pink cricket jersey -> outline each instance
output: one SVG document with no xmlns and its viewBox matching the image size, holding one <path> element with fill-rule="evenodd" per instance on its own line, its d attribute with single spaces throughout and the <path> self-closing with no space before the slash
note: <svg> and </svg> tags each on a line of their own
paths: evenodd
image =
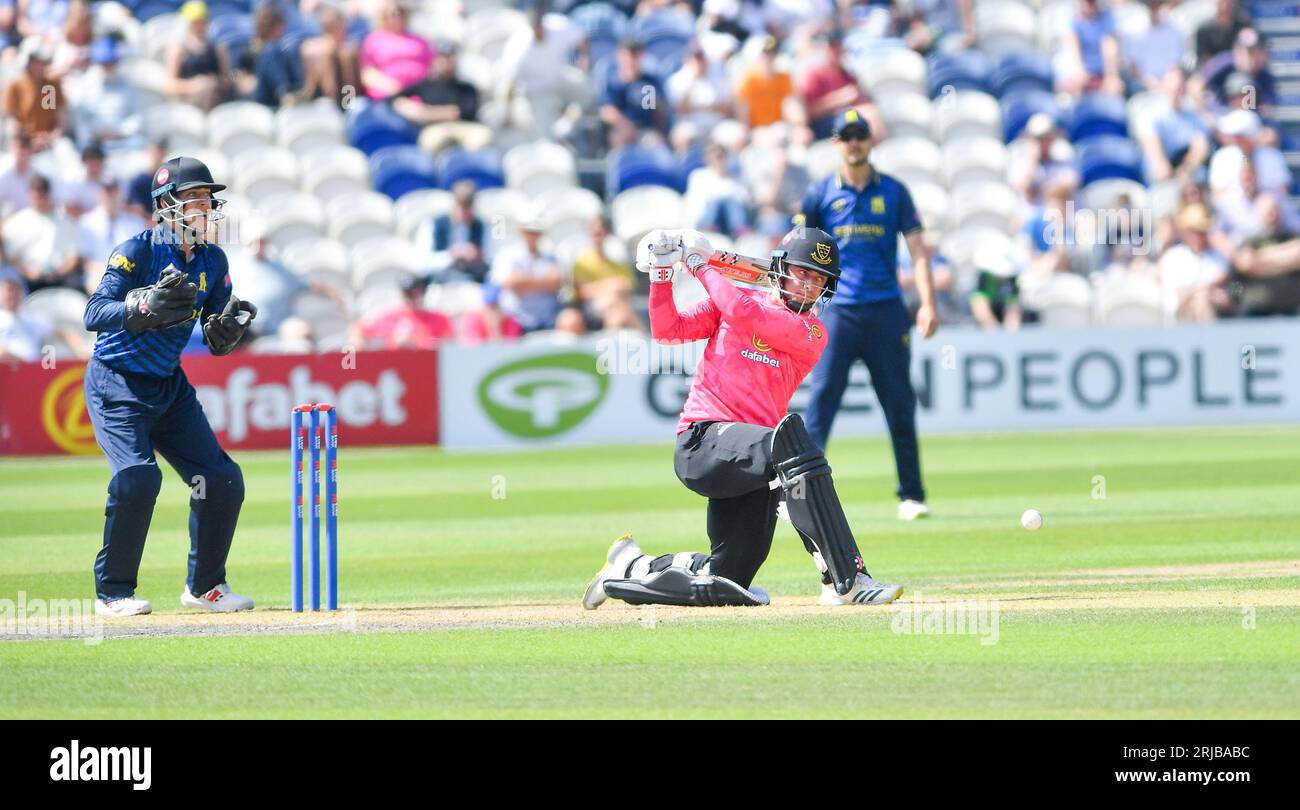
<svg viewBox="0 0 1300 810">
<path fill-rule="evenodd" d="M 650 317 L 652 338 L 661 343 L 708 340 L 677 427 L 677 434 L 696 421 L 740 422 L 774 428 L 787 413 L 791 397 L 818 360 L 826 344 L 825 326 L 813 313 L 797 314 L 780 302 L 772 300 L 768 291 L 738 288 L 706 264 L 697 274 L 711 298 L 679 314 L 668 282 L 650 285 Z"/>
</svg>

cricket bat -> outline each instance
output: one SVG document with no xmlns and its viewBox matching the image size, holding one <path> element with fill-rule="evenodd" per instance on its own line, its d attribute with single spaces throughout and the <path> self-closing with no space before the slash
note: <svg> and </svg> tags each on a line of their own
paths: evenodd
<svg viewBox="0 0 1300 810">
<path fill-rule="evenodd" d="M 701 257 L 695 254 L 687 256 L 688 264 L 695 262 L 692 270 L 702 263 L 706 263 L 728 278 L 752 284 L 767 284 L 770 267 L 770 260 L 753 258 L 726 251 L 717 251 L 701 262 Z"/>
</svg>

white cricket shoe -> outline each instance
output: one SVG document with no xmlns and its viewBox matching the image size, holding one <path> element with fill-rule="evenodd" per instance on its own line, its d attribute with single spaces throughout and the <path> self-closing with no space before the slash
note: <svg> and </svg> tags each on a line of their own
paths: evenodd
<svg viewBox="0 0 1300 810">
<path fill-rule="evenodd" d="M 214 612 L 233 612 L 254 609 L 254 603 L 251 598 L 235 593 L 230 588 L 227 583 L 222 583 L 200 596 L 195 596 L 186 588 L 181 595 L 180 600 L 183 606 Z"/>
<path fill-rule="evenodd" d="M 873 605 L 878 604 L 888 604 L 898 598 L 903 592 L 902 586 L 881 583 L 865 574 L 859 573 L 853 588 L 846 594 L 840 596 L 832 585 L 824 584 L 818 602 L 823 606 L 833 606 L 851 604 Z"/>
<path fill-rule="evenodd" d="M 151 614 L 152 610 L 152 605 L 148 601 L 131 596 L 107 601 L 97 598 L 95 605 L 95 614 L 102 616 L 131 616 Z"/>
<path fill-rule="evenodd" d="M 601 606 L 608 598 L 604 589 L 605 580 L 625 578 L 629 563 L 644 554 L 630 533 L 626 534 L 613 541 L 607 553 L 607 563 L 594 577 L 587 588 L 583 600 L 583 607 L 588 610 L 594 610 Z"/>
<path fill-rule="evenodd" d="M 927 518 L 931 516 L 930 508 L 923 502 L 909 499 L 900 502 L 898 506 L 898 519 L 908 521 Z"/>
</svg>

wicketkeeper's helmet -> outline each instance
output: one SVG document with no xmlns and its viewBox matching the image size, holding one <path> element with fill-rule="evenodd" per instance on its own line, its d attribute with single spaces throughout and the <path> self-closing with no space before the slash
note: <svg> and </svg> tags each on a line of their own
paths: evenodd
<svg viewBox="0 0 1300 810">
<path fill-rule="evenodd" d="M 189 236 L 201 242 L 205 234 L 197 233 L 186 221 L 183 207 L 185 202 L 178 197 L 181 192 L 196 188 L 205 188 L 211 192 L 211 209 L 208 215 L 208 223 L 220 221 L 225 215 L 218 210 L 225 204 L 225 200 L 215 196 L 217 192 L 224 190 L 227 186 L 215 182 L 209 169 L 204 163 L 194 158 L 182 156 L 170 159 L 162 164 L 154 175 L 151 190 L 154 217 L 157 221 L 180 222 Z"/>
</svg>

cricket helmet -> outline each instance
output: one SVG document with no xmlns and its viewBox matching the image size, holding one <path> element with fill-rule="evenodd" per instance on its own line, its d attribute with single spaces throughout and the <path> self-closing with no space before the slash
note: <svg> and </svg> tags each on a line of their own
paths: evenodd
<svg viewBox="0 0 1300 810">
<path fill-rule="evenodd" d="M 190 189 L 202 188 L 211 191 L 211 209 L 208 215 L 208 223 L 220 221 L 225 215 L 218 210 L 226 203 L 224 199 L 216 197 L 216 192 L 224 190 L 227 186 L 215 182 L 208 167 L 196 158 L 182 156 L 167 160 L 156 170 L 151 186 L 151 195 L 154 218 L 159 221 L 178 222 L 184 227 L 187 236 L 197 241 L 203 241 L 205 235 L 198 232 L 188 224 L 184 210 L 184 201 L 180 199 L 179 194 Z"/>
<path fill-rule="evenodd" d="M 840 275 L 839 262 L 839 249 L 835 240 L 827 233 L 819 229 L 801 226 L 789 232 L 773 252 L 769 274 L 774 285 L 781 290 L 788 306 L 801 313 L 812 307 L 812 302 L 798 305 L 791 301 L 784 289 L 783 279 L 791 278 L 786 266 L 793 265 L 819 273 L 827 278 L 819 301 L 829 301 L 835 293 Z"/>
</svg>

